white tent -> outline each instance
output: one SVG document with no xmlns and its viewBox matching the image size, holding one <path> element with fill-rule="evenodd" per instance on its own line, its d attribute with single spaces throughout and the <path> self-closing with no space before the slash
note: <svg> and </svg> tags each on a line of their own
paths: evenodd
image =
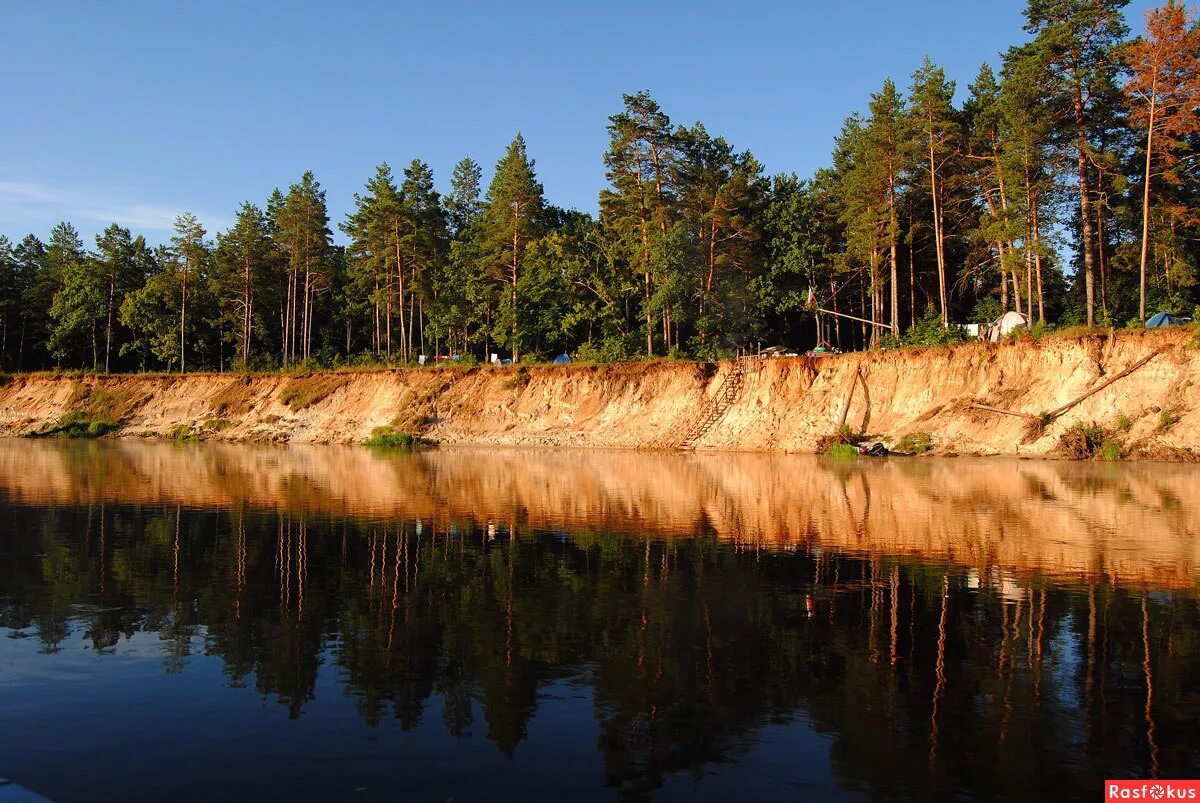
<svg viewBox="0 0 1200 803">
<path fill-rule="evenodd" d="M 1028 316 L 1020 312 L 1010 311 L 1005 313 L 981 331 L 980 338 L 993 342 L 997 342 L 1017 329 L 1028 328 L 1029 324 Z"/>
</svg>

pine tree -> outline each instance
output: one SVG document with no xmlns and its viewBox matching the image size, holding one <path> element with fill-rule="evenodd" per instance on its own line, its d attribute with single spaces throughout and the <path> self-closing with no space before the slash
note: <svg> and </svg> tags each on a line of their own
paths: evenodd
<svg viewBox="0 0 1200 803">
<path fill-rule="evenodd" d="M 94 369 L 98 362 L 96 323 L 103 311 L 97 273 L 94 263 L 85 252 L 82 241 L 74 227 L 64 221 L 53 228 L 47 249 L 47 266 L 55 287 L 49 310 L 52 327 L 48 333 L 47 346 L 54 357 L 60 361 L 78 354 L 82 346 L 91 340 L 91 364 Z"/>
<path fill-rule="evenodd" d="M 469 157 L 464 157 L 454 166 L 451 178 L 451 191 L 444 199 L 447 223 L 450 233 L 454 237 L 458 237 L 479 219 L 482 212 L 481 196 L 482 190 L 482 167 Z"/>
<path fill-rule="evenodd" d="M 15 279 L 19 301 L 20 330 L 18 338 L 15 366 L 20 371 L 41 355 L 48 353 L 45 346 L 50 326 L 48 312 L 56 289 L 54 278 L 50 270 L 46 246 L 32 234 L 26 236 L 13 250 L 17 274 Z"/>
<path fill-rule="evenodd" d="M 9 370 L 12 364 L 10 352 L 10 343 L 11 335 L 16 328 L 14 324 L 19 315 L 20 303 L 18 279 L 20 275 L 18 263 L 11 243 L 6 236 L 0 235 L 0 369 Z"/>
<path fill-rule="evenodd" d="M 141 370 L 146 370 L 152 357 L 162 362 L 168 370 L 172 370 L 175 363 L 181 359 L 181 341 L 180 337 L 182 261 L 177 252 L 170 247 L 160 246 L 153 254 L 146 280 L 141 287 L 128 293 L 121 305 L 119 316 L 120 323 L 132 332 L 132 339 L 120 347 L 120 355 L 137 355 Z"/>
<path fill-rule="evenodd" d="M 518 290 L 523 262 L 527 248 L 540 237 L 543 230 L 544 198 L 541 184 L 537 181 L 533 161 L 528 158 L 524 138 L 518 133 L 497 165 L 488 191 L 482 223 L 481 261 L 484 268 L 510 286 L 503 322 L 509 325 L 508 342 L 514 364 L 519 361 L 521 346 L 518 326 L 519 308 Z"/>
<path fill-rule="evenodd" d="M 403 203 L 389 166 L 386 162 L 377 166 L 375 175 L 365 184 L 364 193 L 355 195 L 355 210 L 340 227 L 351 238 L 347 253 L 349 263 L 349 280 L 360 306 L 366 306 L 370 311 L 372 330 L 372 352 L 376 358 L 383 354 L 390 361 L 392 353 L 392 327 L 395 283 L 399 281 L 402 299 L 404 283 L 401 255 L 401 241 L 403 225 Z M 403 303 L 399 307 L 403 316 Z"/>
<path fill-rule="evenodd" d="M 841 224 L 844 228 L 845 246 L 839 258 L 841 271 L 865 272 L 864 289 L 869 297 L 869 311 L 866 298 L 862 302 L 861 316 L 874 324 L 883 321 L 881 274 L 882 256 L 888 249 L 891 239 L 888 235 L 890 216 L 887 209 L 888 187 L 886 173 L 882 164 L 875 156 L 873 142 L 868 132 L 869 123 L 856 114 L 846 119 L 836 142 L 834 157 L 835 191 Z M 879 327 L 874 325 L 864 335 L 873 345 L 876 340 Z"/>
<path fill-rule="evenodd" d="M 176 218 L 168 259 L 163 263 L 173 271 L 178 292 L 178 356 L 181 374 L 186 372 L 187 342 L 192 329 L 189 323 L 189 305 L 194 301 L 193 297 L 202 287 L 206 279 L 210 254 L 209 244 L 205 241 L 206 231 L 193 213 L 183 213 Z"/>
<path fill-rule="evenodd" d="M 332 270 L 332 244 L 325 195 L 312 172 L 304 172 L 300 182 L 292 184 L 282 202 L 275 198 L 268 207 L 276 232 L 275 236 L 286 258 L 286 288 L 282 312 L 282 358 L 284 365 L 310 359 L 317 298 L 329 289 Z"/>
<path fill-rule="evenodd" d="M 446 266 L 435 281 L 440 321 L 444 327 L 451 351 L 457 342 L 464 352 L 470 348 L 472 329 L 482 343 L 485 356 L 488 352 L 493 280 L 481 267 L 482 205 L 482 168 L 470 158 L 463 158 L 454 168 L 451 179 L 451 192 L 443 199 L 451 237 Z"/>
<path fill-rule="evenodd" d="M 753 326 L 750 289 L 751 279 L 761 264 L 759 222 L 766 203 L 768 183 L 757 160 L 748 152 L 736 153 L 724 138 L 710 136 L 704 126 L 698 123 L 691 127 L 678 129 L 675 136 L 678 151 L 671 180 L 679 193 L 681 214 L 694 236 L 696 252 L 692 262 L 698 269 L 691 281 L 698 312 L 696 324 L 700 350 L 711 355 L 742 345 Z"/>
<path fill-rule="evenodd" d="M 1146 17 L 1146 36 L 1130 44 L 1124 53 L 1132 73 L 1123 88 L 1130 107 L 1130 125 L 1145 132 L 1141 238 L 1139 270 L 1139 320 L 1146 321 L 1146 288 L 1150 230 L 1150 210 L 1156 158 L 1160 164 L 1161 176 L 1168 182 L 1177 186 L 1183 180 L 1176 170 L 1183 144 L 1200 132 L 1200 28 L 1194 14 L 1188 12 L 1179 0 L 1170 0 L 1162 7 L 1148 11 Z"/>
<path fill-rule="evenodd" d="M 898 214 L 899 198 L 904 174 L 913 160 L 912 148 L 907 136 L 907 123 L 903 101 L 893 82 L 888 78 L 880 92 L 872 96 L 869 106 L 870 117 L 866 132 L 869 153 L 866 158 L 877 161 L 885 192 L 883 201 L 886 211 L 885 234 L 888 249 L 890 273 L 890 321 L 892 333 L 896 338 L 900 336 L 898 250 L 900 234 Z"/>
<path fill-rule="evenodd" d="M 233 339 L 241 365 L 245 368 L 250 362 L 255 325 L 256 303 L 260 289 L 266 282 L 273 266 L 274 246 L 271 238 L 266 214 L 254 204 L 245 201 L 239 209 L 234 225 L 226 232 L 218 235 L 214 263 L 214 290 L 223 308 L 221 317 L 234 333 Z"/>
<path fill-rule="evenodd" d="M 110 372 L 114 330 L 118 312 L 126 294 L 140 286 L 145 279 L 142 273 L 146 259 L 146 246 L 142 237 L 134 238 L 129 230 L 116 224 L 112 224 L 96 237 L 96 251 L 95 262 L 101 287 L 104 327 L 104 371 Z"/>
<path fill-rule="evenodd" d="M 946 236 L 947 173 L 953 170 L 952 161 L 960 150 L 961 133 L 953 105 L 955 82 L 946 80 L 943 68 L 934 65 L 926 55 L 922 66 L 913 76 L 910 104 L 913 123 L 921 141 L 921 158 L 928 181 L 932 212 L 932 226 L 938 275 L 939 307 L 944 327 L 949 325 L 948 279 L 945 248 Z"/>
<path fill-rule="evenodd" d="M 1114 55 L 1127 33 L 1122 11 L 1129 0 L 1029 0 L 1025 13 L 1027 30 L 1035 35 L 1035 48 L 1045 63 L 1048 88 L 1057 109 L 1057 121 L 1065 139 L 1070 138 L 1074 152 L 1081 222 L 1080 251 L 1083 263 L 1087 325 L 1095 324 L 1095 238 L 1093 204 L 1095 187 L 1091 174 L 1097 151 L 1089 137 L 1095 128 L 1098 102 L 1112 91 L 1119 65 Z"/>
<path fill-rule="evenodd" d="M 419 345 L 420 353 L 425 353 L 425 310 L 432 302 L 436 286 L 437 272 L 444 268 L 449 249 L 449 233 L 439 193 L 434 188 L 433 174 L 426 163 L 414 159 L 404 173 L 405 178 L 401 188 L 405 229 L 401 242 L 401 250 L 406 255 L 410 274 L 409 327 L 406 336 L 406 343 Z M 419 329 L 414 339 L 413 326 Z"/>
<path fill-rule="evenodd" d="M 1025 242 L 1026 270 L 1032 262 L 1034 283 L 1029 295 L 1036 293 L 1038 304 L 1037 320 L 1043 323 L 1047 320 L 1044 259 L 1048 254 L 1042 242 L 1042 232 L 1054 227 L 1053 206 L 1045 201 L 1054 190 L 1053 147 L 1054 119 L 1044 87 L 1045 63 L 1037 47 L 1028 46 L 1012 49 L 1005 55 L 998 103 L 1000 115 L 999 127 L 1003 163 L 1009 174 L 1018 176 L 1021 187 L 1023 221 L 1021 229 Z M 1002 289 L 1007 287 L 1002 268 Z"/>
<path fill-rule="evenodd" d="M 764 270 L 755 283 L 760 306 L 773 321 L 768 330 L 780 334 L 791 327 L 792 313 L 805 307 L 808 291 L 827 288 L 832 272 L 831 256 L 839 245 L 834 227 L 836 213 L 829 198 L 823 197 L 824 186 L 819 181 L 802 181 L 794 173 L 773 177 L 770 202 L 765 213 L 763 233 L 767 248 Z M 824 341 L 824 333 L 818 328 L 817 341 Z M 820 328 L 822 320 L 818 314 L 813 316 Z"/>
<path fill-rule="evenodd" d="M 654 353 L 654 326 L 651 313 L 652 275 L 662 271 L 652 264 L 653 236 L 665 237 L 672 216 L 670 210 L 674 194 L 670 178 L 676 156 L 677 143 L 669 118 L 646 91 L 624 96 L 625 109 L 609 118 L 610 147 L 605 155 L 606 177 L 613 187 L 602 191 L 600 201 L 602 222 L 620 241 L 630 263 L 641 276 L 644 290 L 643 303 L 647 357 Z M 663 310 L 664 341 L 669 345 L 671 328 L 670 312 L 668 308 Z"/>
</svg>

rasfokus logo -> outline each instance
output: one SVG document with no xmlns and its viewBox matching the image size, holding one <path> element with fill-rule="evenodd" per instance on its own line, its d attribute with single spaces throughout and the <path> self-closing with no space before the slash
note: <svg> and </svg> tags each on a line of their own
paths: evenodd
<svg viewBox="0 0 1200 803">
<path fill-rule="evenodd" d="M 1194 800 L 1200 801 L 1200 780 L 1156 780 L 1152 781 L 1134 780 L 1105 780 L 1105 801 L 1128 801 L 1132 800 L 1151 801 Z"/>
</svg>

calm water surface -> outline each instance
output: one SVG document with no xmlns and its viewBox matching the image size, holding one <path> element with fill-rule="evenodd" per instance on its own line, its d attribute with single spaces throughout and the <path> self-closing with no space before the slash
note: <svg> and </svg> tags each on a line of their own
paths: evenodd
<svg viewBox="0 0 1200 803">
<path fill-rule="evenodd" d="M 62 803 L 81 800 L 728 800 L 1039 800 L 1099 800 L 1104 777 L 1196 777 L 1200 772 L 1200 485 L 1195 468 L 1165 465 L 1096 466 L 999 460 L 882 460 L 852 464 L 798 457 L 449 449 L 388 457 L 364 449 L 6 441 L 0 455 L 0 774 Z"/>
</svg>

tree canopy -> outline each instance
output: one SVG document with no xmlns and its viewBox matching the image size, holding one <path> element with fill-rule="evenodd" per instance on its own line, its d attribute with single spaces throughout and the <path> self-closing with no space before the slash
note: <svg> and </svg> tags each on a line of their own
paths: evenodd
<svg viewBox="0 0 1200 803">
<path fill-rule="evenodd" d="M 927 56 L 906 81 L 885 76 L 835 137 L 830 163 L 810 176 L 771 175 L 754 154 L 698 121 L 680 125 L 647 90 L 625 94 L 609 118 L 598 214 L 559 208 L 545 194 L 530 145 L 518 133 L 490 172 L 467 156 L 454 167 L 443 192 L 429 163 L 413 157 L 399 173 L 381 162 L 359 191 L 334 240 L 324 189 L 311 171 L 262 201 L 247 200 L 225 231 L 207 232 L 195 215 L 180 214 L 173 237 L 157 247 L 114 223 L 88 248 L 69 221 L 57 225 L 46 237 L 0 238 L 0 370 L 61 366 L 111 370 L 398 364 L 439 358 L 539 360 L 564 352 L 590 361 L 672 356 L 711 358 L 772 345 L 807 348 L 824 342 L 844 349 L 961 338 L 958 324 L 989 321 L 1006 310 L 1020 310 L 1037 325 L 1139 325 L 1155 311 L 1194 315 L 1200 254 L 1196 147 L 1200 140 L 1200 33 L 1196 16 L 1176 0 L 1148 12 L 1144 35 L 1130 39 L 1124 0 L 1028 0 L 1024 15 L 1026 38 L 971 76 L 953 77 Z"/>
</svg>

